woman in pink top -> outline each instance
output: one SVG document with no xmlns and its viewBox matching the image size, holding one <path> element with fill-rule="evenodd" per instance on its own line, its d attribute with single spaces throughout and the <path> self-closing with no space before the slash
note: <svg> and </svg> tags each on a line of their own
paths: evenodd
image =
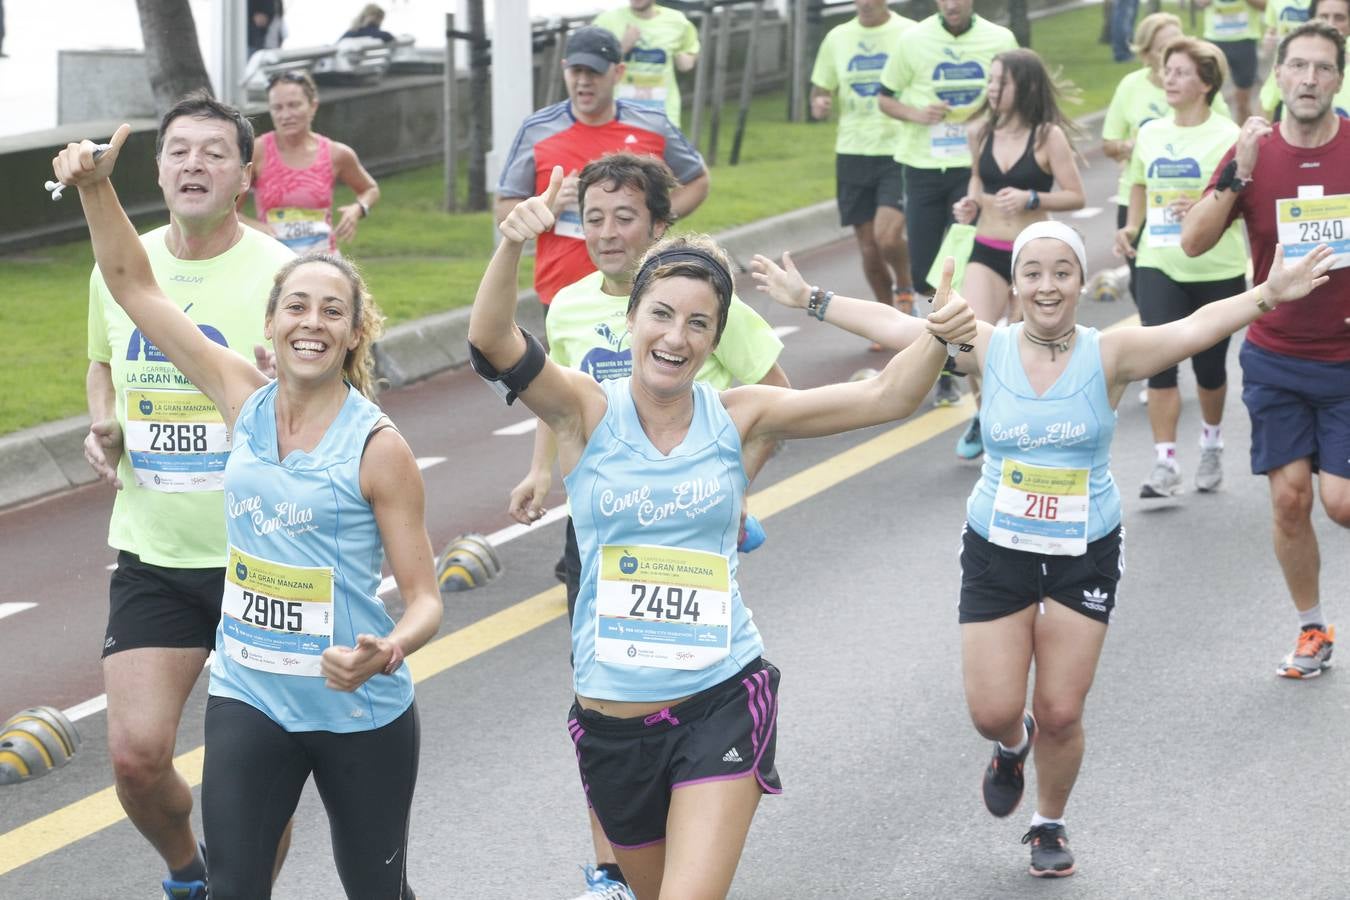
<svg viewBox="0 0 1350 900">
<path fill-rule="evenodd" d="M 256 207 L 256 219 L 243 218 L 249 225 L 273 235 L 301 255 L 314 250 L 336 252 L 336 243 L 354 237 L 358 220 L 367 216 L 380 195 L 379 187 L 350 147 L 312 131 L 312 123 L 319 104 L 316 85 L 307 72 L 287 71 L 273 77 L 268 84 L 268 106 L 275 130 L 260 136 L 255 154 L 252 191 Z M 338 208 L 338 222 L 333 224 L 333 188 L 339 180 L 357 195 L 354 203 Z M 241 195 L 239 205 L 242 213 L 244 199 Z"/>
</svg>

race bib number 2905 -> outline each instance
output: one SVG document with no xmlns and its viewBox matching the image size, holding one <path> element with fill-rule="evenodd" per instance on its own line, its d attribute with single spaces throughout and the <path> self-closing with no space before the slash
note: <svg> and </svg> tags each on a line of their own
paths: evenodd
<svg viewBox="0 0 1350 900">
<path fill-rule="evenodd" d="M 225 651 L 231 660 L 252 669 L 283 675 L 318 677 L 322 652 L 333 643 L 333 569 L 329 567 L 300 567 L 256 557 L 230 546 L 222 606 L 222 630 Z"/>
<path fill-rule="evenodd" d="M 714 553 L 670 547 L 602 545 L 596 597 L 596 656 L 599 661 L 622 665 L 691 670 L 708 668 L 727 656 L 730 649 L 731 613 L 729 566 L 728 558 Z"/>
</svg>

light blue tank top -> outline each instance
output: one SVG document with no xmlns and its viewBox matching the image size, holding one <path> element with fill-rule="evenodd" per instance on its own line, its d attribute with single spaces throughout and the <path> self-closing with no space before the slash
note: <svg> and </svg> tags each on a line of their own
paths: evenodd
<svg viewBox="0 0 1350 900">
<path fill-rule="evenodd" d="M 994 329 L 984 363 L 980 424 L 985 449 L 981 476 L 969 498 L 967 507 L 969 527 L 988 540 L 995 511 L 995 500 L 1008 459 L 1032 467 L 1088 470 L 1086 541 L 1091 542 L 1109 534 L 1121 521 L 1120 495 L 1109 469 L 1110 447 L 1116 424 L 1116 413 L 1109 402 L 1096 329 L 1078 325 L 1070 362 L 1055 383 L 1040 397 L 1033 391 L 1020 360 L 1019 341 L 1022 324 Z"/>
<path fill-rule="evenodd" d="M 383 412 L 352 387 L 337 417 L 311 454 L 297 449 L 279 461 L 275 413 L 276 381 L 256 391 L 246 402 L 235 425 L 233 447 L 224 473 L 228 548 L 225 593 L 209 687 L 211 695 L 237 699 L 258 708 L 288 731 L 356 732 L 383 727 L 407 710 L 413 699 L 412 678 L 406 665 L 391 676 L 377 674 L 352 693 L 329 689 L 318 672 L 319 656 L 329 645 L 353 646 L 359 633 L 387 636 L 395 625 L 377 594 L 384 552 L 373 510 L 360 491 L 359 471 L 365 442 Z"/>
<path fill-rule="evenodd" d="M 685 439 L 665 457 L 651 443 L 640 424 L 630 390 L 630 377 L 602 381 L 609 409 L 590 438 L 575 469 L 565 479 L 582 562 L 581 582 L 572 625 L 575 692 L 584 697 L 622 701 L 657 701 L 692 695 L 731 677 L 762 653 L 762 640 L 736 584 L 739 516 L 746 485 L 739 435 L 716 390 L 703 382 L 693 384 L 694 416 Z"/>
</svg>

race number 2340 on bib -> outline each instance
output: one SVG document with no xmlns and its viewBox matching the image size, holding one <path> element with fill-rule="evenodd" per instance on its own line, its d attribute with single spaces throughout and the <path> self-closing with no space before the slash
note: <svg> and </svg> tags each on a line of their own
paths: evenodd
<svg viewBox="0 0 1350 900">
<path fill-rule="evenodd" d="M 1280 199 L 1276 201 L 1276 216 L 1279 243 L 1283 246 L 1286 261 L 1306 255 L 1323 243 L 1331 247 L 1336 256 L 1332 268 L 1350 267 L 1350 194 Z"/>
<path fill-rule="evenodd" d="M 1005 458 L 989 527 L 989 541 L 1016 550 L 1053 555 L 1077 556 L 1086 553 L 1089 500 L 1089 469 L 1081 469 L 1032 466 L 1011 458 Z"/>
<path fill-rule="evenodd" d="M 137 485 L 162 492 L 218 491 L 222 489 L 225 464 L 230 450 L 230 437 L 219 411 L 206 395 L 190 390 L 149 390 L 127 389 L 125 393 L 125 445 Z"/>
<path fill-rule="evenodd" d="M 333 643 L 333 569 L 329 567 L 298 567 L 256 557 L 230 546 L 222 607 L 222 627 L 225 650 L 231 660 L 252 669 L 284 675 L 320 677 L 320 661 L 323 651 Z"/>
<path fill-rule="evenodd" d="M 671 547 L 603 545 L 601 551 L 596 600 L 596 658 L 610 664 L 689 670 L 704 670 L 729 655 L 731 630 L 731 602 L 728 558 L 715 553 Z"/>
</svg>

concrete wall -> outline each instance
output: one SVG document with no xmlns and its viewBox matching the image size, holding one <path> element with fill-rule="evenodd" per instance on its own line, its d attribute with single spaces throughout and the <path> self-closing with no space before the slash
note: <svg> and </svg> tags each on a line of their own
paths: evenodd
<svg viewBox="0 0 1350 900">
<path fill-rule="evenodd" d="M 96 50 L 58 50 L 58 125 L 83 123 L 104 118 L 109 110 L 118 110 L 128 118 L 154 117 L 155 108 L 143 51 L 130 49 L 100 49 Z"/>
</svg>

